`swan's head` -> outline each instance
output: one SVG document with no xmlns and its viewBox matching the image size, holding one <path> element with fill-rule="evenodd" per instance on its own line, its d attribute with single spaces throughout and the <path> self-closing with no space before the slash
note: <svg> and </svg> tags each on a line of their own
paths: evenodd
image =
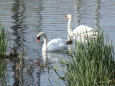
<svg viewBox="0 0 115 86">
<path fill-rule="evenodd" d="M 37 36 L 37 42 L 40 42 L 40 36 L 41 36 L 46 33 L 42 32 L 39 32 Z"/>
<path fill-rule="evenodd" d="M 38 36 L 36 41 L 39 43 L 40 41 L 40 36 Z"/>
<path fill-rule="evenodd" d="M 73 17 L 72 16 L 71 14 L 67 14 L 65 17 L 65 19 L 69 19 Z"/>
</svg>

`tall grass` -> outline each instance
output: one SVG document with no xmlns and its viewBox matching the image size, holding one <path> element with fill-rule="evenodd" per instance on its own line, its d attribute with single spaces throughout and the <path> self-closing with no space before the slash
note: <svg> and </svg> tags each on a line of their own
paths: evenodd
<svg viewBox="0 0 115 86">
<path fill-rule="evenodd" d="M 104 36 L 103 32 L 99 32 L 99 33 L 96 38 L 90 39 L 91 38 L 87 38 L 87 42 L 83 43 L 75 43 L 75 49 L 72 53 L 71 60 L 64 62 L 64 63 L 67 68 L 67 72 L 65 73 L 64 80 L 66 80 L 68 86 L 114 86 L 115 84 L 115 68 L 114 53 L 114 49 L 112 44 L 108 39 L 108 37 L 104 37 Z"/>
<path fill-rule="evenodd" d="M 6 67 L 6 63 L 2 60 L 0 60 L 0 86 L 4 86 L 6 85 L 2 85 L 6 83 L 5 80 Z"/>
<path fill-rule="evenodd" d="M 3 77 L 4 78 L 5 73 L 6 69 L 6 62 L 5 64 L 4 60 L 0 60 L 0 81 Z"/>
<path fill-rule="evenodd" d="M 7 45 L 6 36 L 5 28 L 0 22 L 0 86 L 2 86 L 4 82 L 4 79 L 3 79 L 5 75 L 6 65 L 6 64 L 3 58 L 5 56 L 6 52 Z"/>
<path fill-rule="evenodd" d="M 0 57 L 2 58 L 6 53 L 7 44 L 6 35 L 5 29 L 4 24 L 3 26 L 0 22 Z"/>
</svg>

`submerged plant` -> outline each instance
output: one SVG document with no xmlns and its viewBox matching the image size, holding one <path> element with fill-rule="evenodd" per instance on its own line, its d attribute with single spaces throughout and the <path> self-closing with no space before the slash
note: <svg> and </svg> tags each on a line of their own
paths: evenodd
<svg viewBox="0 0 115 86">
<path fill-rule="evenodd" d="M 75 43 L 75 48 L 73 52 L 72 53 L 71 60 L 64 62 L 64 63 L 67 68 L 67 72 L 65 73 L 64 80 L 66 80 L 68 86 L 114 86 L 115 82 L 115 68 L 114 53 L 114 49 L 112 43 L 108 41 L 108 39 L 104 37 L 104 36 L 103 32 L 98 32 L 98 33 L 97 37 L 93 38 L 94 39 L 88 38 L 87 37 L 87 41 L 83 43 L 82 42 L 78 43 Z"/>
</svg>

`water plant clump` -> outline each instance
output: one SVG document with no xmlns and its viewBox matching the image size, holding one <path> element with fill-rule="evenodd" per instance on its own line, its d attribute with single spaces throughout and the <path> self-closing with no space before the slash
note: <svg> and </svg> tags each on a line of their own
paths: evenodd
<svg viewBox="0 0 115 86">
<path fill-rule="evenodd" d="M 0 22 L 0 81 L 3 81 L 1 82 L 0 83 L 0 85 L 3 85 L 4 80 L 2 79 L 5 77 L 6 65 L 6 64 L 3 58 L 6 54 L 7 44 L 6 35 L 5 28 Z"/>
<path fill-rule="evenodd" d="M 4 60 L 0 60 L 0 81 L 3 81 L 1 82 L 0 82 L 0 86 L 2 86 L 2 85 L 5 81 L 4 82 L 6 68 L 6 64 Z"/>
<path fill-rule="evenodd" d="M 3 26 L 0 22 L 0 58 L 4 57 L 6 53 L 7 45 L 6 33 L 4 25 Z"/>
<path fill-rule="evenodd" d="M 97 37 L 92 39 L 88 38 L 87 37 L 87 42 L 83 43 L 75 43 L 75 50 L 72 52 L 71 61 L 70 60 L 65 62 L 64 63 L 67 68 L 67 72 L 65 73 L 64 80 L 66 80 L 68 86 L 114 86 L 115 82 L 115 68 L 114 53 L 114 49 L 112 43 L 111 43 L 106 36 L 105 38 L 103 32 L 98 32 L 98 33 Z"/>
<path fill-rule="evenodd" d="M 6 83 L 5 78 L 7 77 L 5 76 L 6 74 L 7 69 L 6 64 L 7 63 L 5 59 L 8 59 L 14 62 L 15 62 L 15 64 L 19 62 L 20 59 L 18 55 L 16 54 L 14 48 L 12 53 L 11 51 L 10 53 L 10 50 L 8 55 L 6 54 L 7 48 L 7 37 L 6 30 L 3 24 L 0 23 L 0 86 L 3 86 L 4 83 L 4 86 L 7 86 L 5 85 Z M 18 67 L 14 66 L 16 71 L 17 70 L 18 70 L 19 66 L 20 68 L 21 62 L 18 66 Z"/>
</svg>

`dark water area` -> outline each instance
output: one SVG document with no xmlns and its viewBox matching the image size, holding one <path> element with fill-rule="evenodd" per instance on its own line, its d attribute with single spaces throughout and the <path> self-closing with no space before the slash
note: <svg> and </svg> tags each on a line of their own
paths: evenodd
<svg viewBox="0 0 115 86">
<path fill-rule="evenodd" d="M 52 39 L 57 38 L 62 38 L 66 40 L 67 38 L 67 20 L 64 19 L 64 16 L 69 13 L 73 15 L 72 26 L 74 28 L 78 25 L 82 24 L 87 25 L 94 28 L 100 28 L 104 30 L 105 34 L 109 34 L 108 35 L 111 41 L 112 39 L 114 46 L 115 44 L 115 37 L 114 39 L 115 33 L 115 10 L 114 12 L 115 6 L 115 0 L 64 0 L 0 0 L 0 20 L 6 27 L 8 31 L 8 41 L 9 50 L 13 49 L 17 49 L 15 53 L 23 53 L 24 51 L 24 62 L 22 70 L 20 74 L 20 77 L 21 81 L 17 81 L 15 77 L 15 73 L 13 69 L 13 65 L 15 64 L 10 61 L 7 62 L 7 68 L 6 75 L 7 77 L 5 81 L 6 81 L 6 85 L 3 86 L 13 85 L 16 86 L 15 84 L 18 84 L 18 86 L 66 86 L 63 81 L 59 80 L 57 75 L 51 68 L 49 71 L 49 65 L 45 66 L 47 67 L 41 67 L 37 64 L 35 63 L 43 61 L 41 61 L 44 56 L 41 52 L 42 45 L 42 41 L 40 44 L 36 43 L 36 36 L 38 32 L 42 31 L 46 33 L 49 41 Z M 45 58 L 48 58 L 49 61 L 54 63 L 50 64 L 51 65 L 55 66 L 55 64 L 60 65 L 58 60 L 62 58 L 66 58 L 70 57 L 66 54 L 61 52 L 49 52 Z M 61 74 L 61 71 L 58 72 Z"/>
</svg>

